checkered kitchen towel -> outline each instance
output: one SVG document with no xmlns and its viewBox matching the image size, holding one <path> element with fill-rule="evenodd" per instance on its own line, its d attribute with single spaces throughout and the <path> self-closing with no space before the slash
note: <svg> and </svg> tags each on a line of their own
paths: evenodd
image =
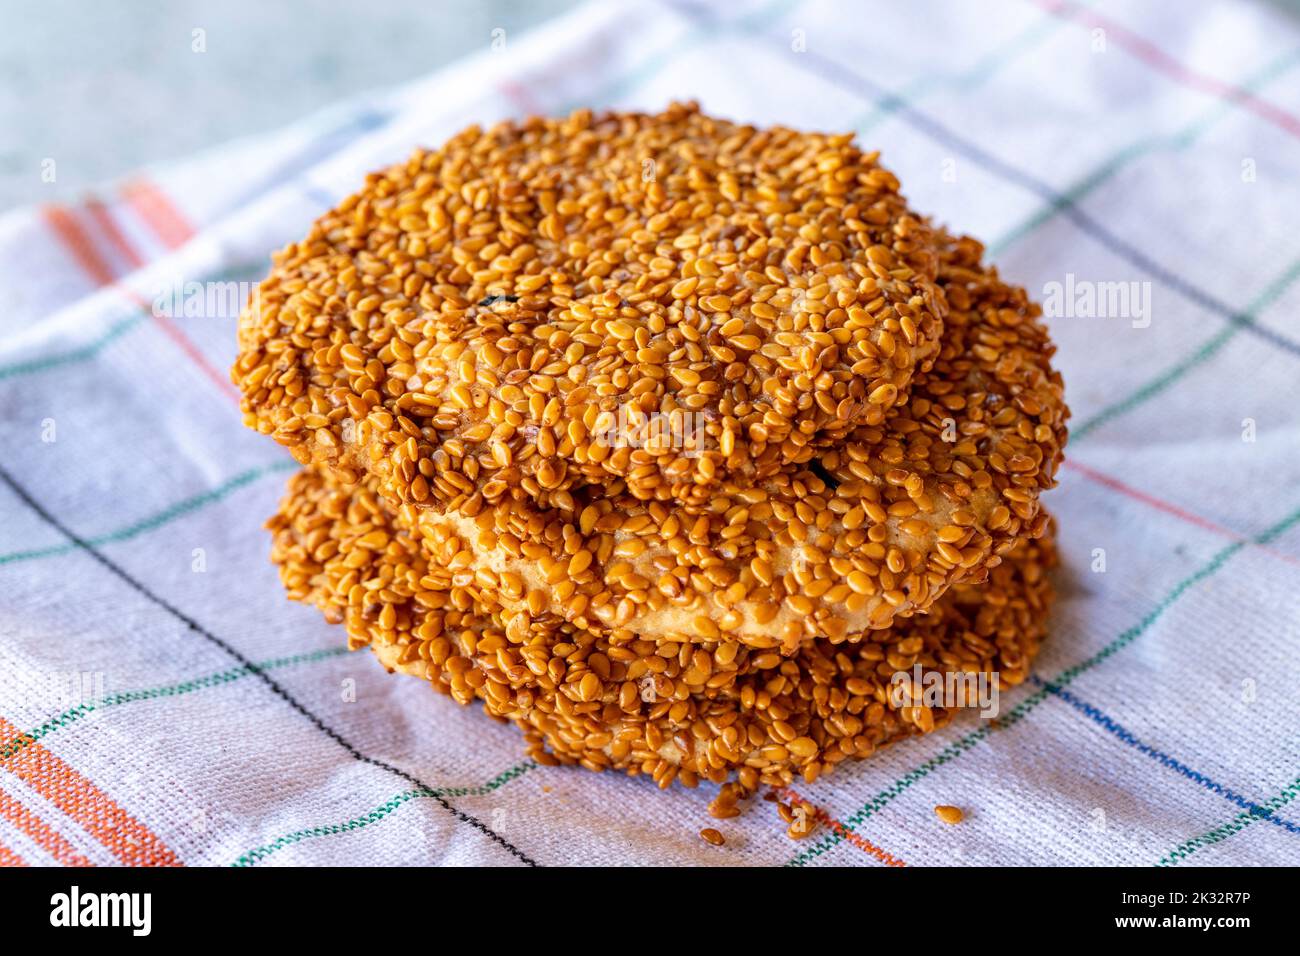
<svg viewBox="0 0 1300 956">
<path fill-rule="evenodd" d="M 239 864 L 586 863 L 911 864 L 1232 864 L 1300 862 L 1300 408 L 1300 175 L 1300 19 L 1285 7 L 1226 0 L 1133 5 L 1111 0 L 833 4 L 825 0 L 744 5 L 594 4 L 421 82 L 347 104 L 286 130 L 143 174 L 75 207 L 42 206 L 0 218 L 0 862 Z M 293 466 L 278 446 L 242 428 L 228 377 L 240 287 L 264 271 L 270 254 L 379 167 L 470 123 L 581 106 L 659 109 L 671 98 L 698 98 L 707 111 L 741 120 L 855 132 L 899 174 L 915 207 L 985 239 L 1002 271 L 1046 301 L 1076 419 L 1062 486 L 1047 498 L 1062 527 L 1061 602 L 1035 680 L 1004 696 L 997 728 L 971 717 L 799 789 L 823 819 L 814 836 L 791 843 L 768 803 L 724 824 L 725 848 L 702 842 L 709 790 L 658 792 L 649 781 L 527 763 L 517 732 L 341 649 L 343 634 L 311 608 L 286 602 L 261 527 Z M 940 824 L 935 804 L 963 806 L 963 825 Z"/>
</svg>

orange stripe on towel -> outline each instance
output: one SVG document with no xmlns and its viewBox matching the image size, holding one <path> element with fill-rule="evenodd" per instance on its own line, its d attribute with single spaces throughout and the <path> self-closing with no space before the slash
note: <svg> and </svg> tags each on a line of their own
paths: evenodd
<svg viewBox="0 0 1300 956">
<path fill-rule="evenodd" d="M 86 274 L 100 286 L 110 285 L 114 279 L 113 270 L 107 261 L 102 258 L 72 213 L 64 207 L 56 206 L 45 206 L 42 210 L 45 220 Z"/>
<path fill-rule="evenodd" d="M 5 719 L 0 717 L 0 749 L 14 752 L 0 760 L 0 768 L 14 774 L 84 829 L 123 863 L 130 865 L 181 865 L 174 853 L 144 824 L 132 816 L 81 773 Z"/>
<path fill-rule="evenodd" d="M 194 235 L 194 229 L 167 196 L 153 183 L 145 179 L 136 179 L 122 187 L 122 194 L 132 208 L 154 231 L 169 248 L 175 249 L 182 245 Z"/>
<path fill-rule="evenodd" d="M 91 199 L 86 202 L 86 208 L 96 225 L 118 252 L 134 268 L 141 268 L 145 263 L 143 257 L 138 253 L 118 226 L 107 206 L 98 199 Z"/>
<path fill-rule="evenodd" d="M 116 285 L 110 266 L 99 254 L 79 221 L 68 209 L 50 205 L 43 210 L 46 221 L 89 276 L 102 286 Z M 151 317 L 162 333 L 188 357 L 192 363 L 228 397 L 238 403 L 240 396 L 228 378 L 211 365 L 207 358 L 173 322 L 155 313 L 151 302 L 135 290 L 119 284 L 118 289 Z M 112 242 L 116 245 L 120 243 L 131 262 L 138 267 L 144 262 L 112 222 L 107 211 L 93 204 L 88 207 L 92 216 L 96 216 Z"/>
<path fill-rule="evenodd" d="M 18 854 L 2 844 L 0 844 L 0 867 L 24 867 L 28 865 L 26 861 Z"/>
<path fill-rule="evenodd" d="M 814 818 L 843 839 L 889 866 L 896 867 L 904 867 L 908 865 L 901 859 L 874 844 L 829 815 L 826 811 L 810 803 L 814 808 Z M 789 787 L 783 787 L 775 792 L 795 803 L 807 802 Z"/>
<path fill-rule="evenodd" d="M 19 800 L 0 789 L 0 817 L 10 822 L 14 827 L 27 835 L 58 862 L 66 866 L 92 866 L 91 862 L 74 848 L 66 839 Z"/>
</svg>

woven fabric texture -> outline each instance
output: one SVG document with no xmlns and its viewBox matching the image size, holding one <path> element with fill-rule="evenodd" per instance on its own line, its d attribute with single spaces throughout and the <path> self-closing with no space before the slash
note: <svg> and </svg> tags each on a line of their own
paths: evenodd
<svg viewBox="0 0 1300 956">
<path fill-rule="evenodd" d="M 1024 0 L 861 4 L 787 0 L 745 4 L 596 3 L 423 81 L 353 100 L 287 129 L 132 177 L 76 205 L 31 207 L 0 220 L 0 864 L 711 864 L 824 865 L 1300 863 L 1300 402 L 1300 177 L 1300 21 L 1269 4 Z M 523 759 L 518 732 L 342 649 L 343 631 L 284 597 L 262 528 L 294 466 L 280 448 L 243 428 L 229 376 L 238 306 L 270 256 L 376 169 L 471 123 L 586 106 L 657 109 L 675 97 L 737 120 L 854 132 L 898 174 L 914 207 L 985 241 L 1001 272 L 1047 304 L 1075 419 L 1060 487 L 1045 497 L 1061 529 L 1060 600 L 1035 679 L 1004 695 L 996 726 L 972 716 L 796 789 L 820 811 L 817 832 L 794 843 L 768 802 L 721 824 L 706 815 L 712 789 L 658 791 L 647 779 L 538 767 Z M 935 804 L 962 806 L 961 825 L 941 823 Z M 726 834 L 723 848 L 700 840 L 707 825 Z"/>
</svg>

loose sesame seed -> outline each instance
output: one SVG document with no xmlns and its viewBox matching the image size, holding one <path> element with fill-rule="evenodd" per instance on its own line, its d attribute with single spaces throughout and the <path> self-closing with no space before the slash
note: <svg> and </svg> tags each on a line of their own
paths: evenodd
<svg viewBox="0 0 1300 956">
<path fill-rule="evenodd" d="M 705 828 L 700 830 L 700 837 L 706 842 L 714 846 L 721 846 L 725 844 L 725 839 L 721 833 L 715 828 Z"/>
<path fill-rule="evenodd" d="M 950 805 L 938 805 L 934 808 L 937 816 L 946 824 L 953 825 L 960 823 L 964 818 L 964 813 L 960 808 Z"/>
</svg>

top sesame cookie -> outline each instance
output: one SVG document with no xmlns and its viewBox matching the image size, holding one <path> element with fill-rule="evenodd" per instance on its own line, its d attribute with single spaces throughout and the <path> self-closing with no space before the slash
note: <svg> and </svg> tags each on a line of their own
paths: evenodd
<svg viewBox="0 0 1300 956">
<path fill-rule="evenodd" d="M 676 103 L 661 114 L 575 114 L 465 130 L 438 150 L 419 150 L 406 162 L 367 177 L 365 187 L 318 220 L 306 238 L 283 249 L 239 322 L 239 356 L 232 371 L 249 425 L 289 447 L 300 461 L 327 463 L 351 481 L 371 474 L 393 500 L 445 510 L 479 494 L 563 505 L 571 489 L 617 481 L 635 498 L 704 506 L 721 480 L 758 480 L 838 442 L 855 429 L 878 425 L 906 399 L 913 372 L 933 361 L 942 329 L 943 301 L 936 291 L 936 243 L 928 226 L 908 211 L 896 178 L 844 136 L 738 125 Z"/>
</svg>

